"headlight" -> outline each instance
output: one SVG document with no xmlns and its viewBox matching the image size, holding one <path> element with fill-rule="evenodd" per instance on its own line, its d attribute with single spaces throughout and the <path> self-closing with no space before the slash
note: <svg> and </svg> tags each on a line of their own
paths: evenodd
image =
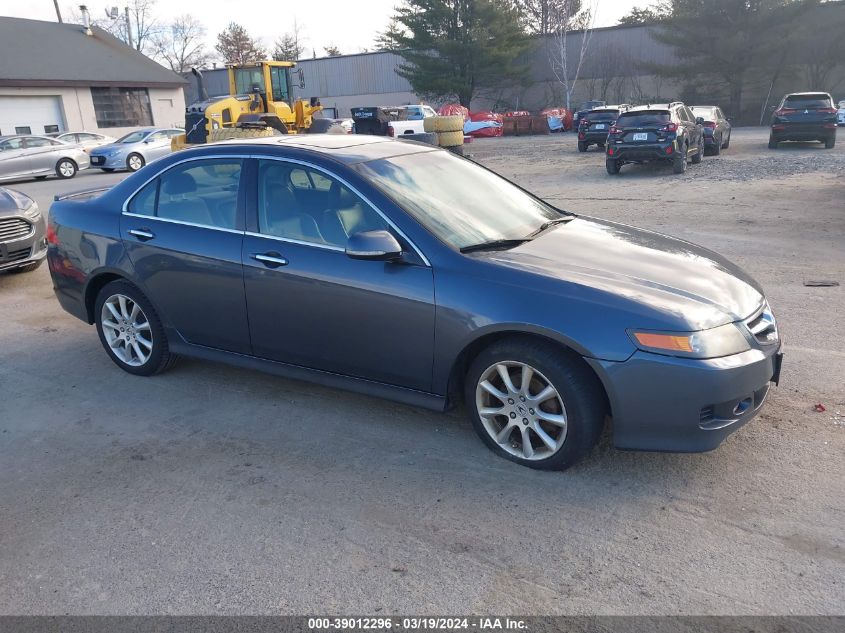
<svg viewBox="0 0 845 633">
<path fill-rule="evenodd" d="M 715 328 L 690 333 L 663 332 L 629 331 L 630 337 L 640 350 L 666 355 L 702 359 L 715 358 L 740 353 L 750 349 L 750 344 L 738 327 L 731 323 Z"/>
<path fill-rule="evenodd" d="M 32 220 L 37 220 L 41 217 L 41 213 L 37 203 L 33 202 L 31 205 L 22 212 L 28 218 Z"/>
</svg>

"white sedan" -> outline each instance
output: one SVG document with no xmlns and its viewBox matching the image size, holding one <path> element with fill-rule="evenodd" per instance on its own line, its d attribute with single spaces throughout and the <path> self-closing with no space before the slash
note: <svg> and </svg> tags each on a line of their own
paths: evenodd
<svg viewBox="0 0 845 633">
<path fill-rule="evenodd" d="M 843 100 L 838 103 L 837 125 L 841 126 L 845 126 L 845 100 Z"/>
</svg>

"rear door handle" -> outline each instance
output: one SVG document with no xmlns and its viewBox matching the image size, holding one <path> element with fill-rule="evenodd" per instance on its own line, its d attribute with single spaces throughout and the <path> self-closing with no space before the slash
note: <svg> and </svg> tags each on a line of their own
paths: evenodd
<svg viewBox="0 0 845 633">
<path fill-rule="evenodd" d="M 262 263 L 269 268 L 275 268 L 287 265 L 289 261 L 276 252 L 269 252 L 265 253 L 251 254 L 251 258 Z"/>
<path fill-rule="evenodd" d="M 153 239 L 156 235 L 147 229 L 131 229 L 127 232 L 132 235 L 141 241 L 145 241 Z"/>
</svg>

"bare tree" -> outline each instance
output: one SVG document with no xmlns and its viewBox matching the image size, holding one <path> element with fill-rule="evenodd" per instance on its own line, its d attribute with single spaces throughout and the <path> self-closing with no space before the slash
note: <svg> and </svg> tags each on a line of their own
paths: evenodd
<svg viewBox="0 0 845 633">
<path fill-rule="evenodd" d="M 91 17 L 91 24 L 104 30 L 142 53 L 152 56 L 156 48 L 154 40 L 162 30 L 161 22 L 154 15 L 156 0 L 127 0 L 125 12 L 121 11 L 113 14 L 107 10 L 104 18 Z M 81 15 L 75 8 L 71 8 L 70 13 L 71 21 L 81 23 Z"/>
<path fill-rule="evenodd" d="M 208 63 L 210 56 L 204 45 L 206 30 L 198 20 L 189 14 L 185 14 L 176 18 L 168 28 L 163 30 L 153 39 L 155 47 L 156 56 L 165 61 L 174 72 L 181 73 L 189 71 L 193 67 L 202 67 Z"/>
<path fill-rule="evenodd" d="M 566 108 L 571 110 L 572 99 L 590 43 L 598 0 L 589 0 L 582 3 L 563 3 L 559 8 L 560 13 L 556 18 L 561 27 L 548 40 L 550 66 L 558 82 L 562 85 Z M 575 12 L 576 4 L 583 7 L 579 12 Z"/>
<path fill-rule="evenodd" d="M 331 57 L 338 56 L 342 54 L 338 47 L 332 45 L 323 48 L 326 54 L 326 55 Z"/>
<path fill-rule="evenodd" d="M 522 13 L 527 28 L 532 34 L 545 35 L 555 33 L 561 28 L 569 26 L 568 21 L 578 15 L 581 11 L 582 0 L 517 0 L 516 4 Z"/>
<path fill-rule="evenodd" d="M 292 31 L 286 33 L 280 38 L 276 40 L 272 57 L 277 61 L 295 61 L 302 58 L 305 48 L 302 41 L 301 32 L 298 22 L 294 19 Z"/>
</svg>

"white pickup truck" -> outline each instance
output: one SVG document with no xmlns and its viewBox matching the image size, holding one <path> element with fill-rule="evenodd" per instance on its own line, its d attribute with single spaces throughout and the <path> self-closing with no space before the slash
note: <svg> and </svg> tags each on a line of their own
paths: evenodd
<svg viewBox="0 0 845 633">
<path fill-rule="evenodd" d="M 424 105 L 409 105 L 401 107 L 407 111 L 407 120 L 389 121 L 387 132 L 389 136 L 398 137 L 425 133 L 423 119 L 436 116 L 436 112 L 430 106 Z"/>
</svg>

